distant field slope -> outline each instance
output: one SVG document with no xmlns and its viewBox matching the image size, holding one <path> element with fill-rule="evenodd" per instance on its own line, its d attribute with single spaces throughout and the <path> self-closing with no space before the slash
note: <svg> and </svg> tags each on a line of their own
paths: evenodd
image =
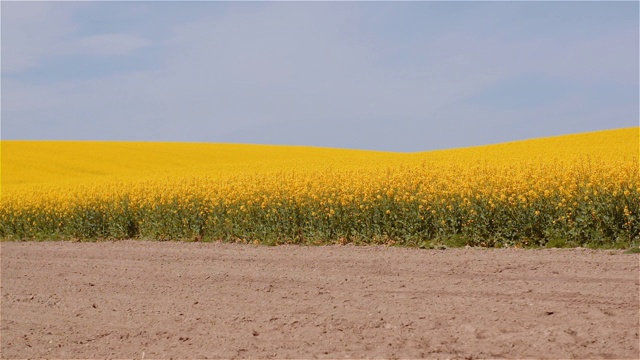
<svg viewBox="0 0 640 360">
<path fill-rule="evenodd" d="M 627 246 L 640 239 L 638 214 L 640 191 L 639 171 L 640 127 L 537 139 L 477 147 L 416 153 L 395 153 L 306 147 L 192 143 L 29 141 L 2 141 L 2 197 L 0 201 L 0 237 L 7 239 L 40 238 L 144 238 L 251 241 L 273 243 L 377 242 L 422 245 L 443 241 L 488 246 L 517 246 L 557 244 Z"/>
</svg>

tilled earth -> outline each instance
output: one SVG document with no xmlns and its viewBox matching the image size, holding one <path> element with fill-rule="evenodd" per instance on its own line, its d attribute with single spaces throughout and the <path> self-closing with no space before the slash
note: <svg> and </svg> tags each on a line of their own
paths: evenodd
<svg viewBox="0 0 640 360">
<path fill-rule="evenodd" d="M 469 249 L 425 250 L 387 247 L 325 246 L 320 247 L 286 246 L 272 247 L 215 243 L 123 241 L 88 243 L 56 242 L 3 242 L 1 246 L 1 358 L 427 358 L 640 358 L 639 341 L 640 313 L 640 255 L 604 250 L 565 250 Z"/>
</svg>

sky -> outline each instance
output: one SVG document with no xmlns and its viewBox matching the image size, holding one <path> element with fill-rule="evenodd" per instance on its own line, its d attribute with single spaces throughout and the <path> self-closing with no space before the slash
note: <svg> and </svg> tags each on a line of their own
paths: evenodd
<svg viewBox="0 0 640 360">
<path fill-rule="evenodd" d="M 462 147 L 639 125 L 639 2 L 581 2 L 200 2 L 1 2 L 1 139 L 32 140 L 182 141 L 298 145 L 408 152 Z"/>
</svg>

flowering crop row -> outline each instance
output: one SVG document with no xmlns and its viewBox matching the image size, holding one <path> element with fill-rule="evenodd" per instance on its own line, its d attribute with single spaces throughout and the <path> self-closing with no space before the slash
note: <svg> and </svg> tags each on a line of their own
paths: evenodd
<svg viewBox="0 0 640 360">
<path fill-rule="evenodd" d="M 608 246 L 627 246 L 640 241 L 640 176 L 638 166 L 638 127 L 464 149 L 406 154 L 295 147 L 266 147 L 242 145 L 188 144 L 3 142 L 2 161 L 3 180 L 0 207 L 0 237 L 7 239 L 69 239 L 126 238 L 239 241 L 262 243 L 391 243 L 418 246 L 439 242 L 488 246 L 540 246 L 558 244 Z M 51 150 L 55 146 L 65 148 L 64 157 Z M 114 146 L 122 152 L 114 159 Z"/>
</svg>

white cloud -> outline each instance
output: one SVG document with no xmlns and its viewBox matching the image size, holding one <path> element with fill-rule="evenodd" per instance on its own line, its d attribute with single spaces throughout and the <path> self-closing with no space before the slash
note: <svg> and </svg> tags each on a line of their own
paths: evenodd
<svg viewBox="0 0 640 360">
<path fill-rule="evenodd" d="M 73 20 L 74 13 L 89 4 L 76 3 L 42 2 L 2 2 L 2 29 L 5 33 L 2 37 L 2 72 L 8 74 L 22 72 L 39 66 L 44 59 L 59 56 L 65 56 L 83 54 L 114 55 L 124 55 L 143 47 L 153 45 L 150 40 L 130 34 L 109 33 L 87 36 L 78 36 L 78 29 Z"/>
<path fill-rule="evenodd" d="M 21 60 L 22 69 L 33 65 L 42 56 L 60 53 L 122 55 L 152 44 L 162 50 L 162 66 L 154 69 L 90 79 L 35 85 L 3 80 L 3 117 L 12 121 L 5 132 L 23 137 L 171 140 L 281 142 L 349 147 L 387 148 L 420 150 L 430 147 L 462 146 L 483 135 L 534 133 L 533 126 L 522 126 L 530 122 L 547 121 L 540 129 L 560 128 L 559 121 L 574 127 L 579 115 L 592 125 L 607 116 L 589 109 L 590 104 L 564 103 L 560 107 L 540 109 L 525 116 L 514 109 L 487 109 L 480 106 L 460 108 L 460 101 L 500 81 L 529 74 L 589 82 L 606 81 L 637 82 L 637 48 L 627 46 L 638 36 L 627 29 L 578 41 L 557 37 L 511 39 L 501 36 L 501 30 L 490 36 L 474 30 L 474 13 L 468 20 L 469 24 L 446 28 L 446 32 L 415 34 L 411 41 L 392 44 L 362 30 L 360 14 L 352 4 L 302 3 L 265 3 L 251 6 L 229 6 L 230 12 L 203 13 L 199 20 L 173 26 L 168 40 L 155 42 L 130 34 L 112 33 L 82 38 L 73 37 L 73 26 L 68 19 L 57 24 L 66 31 L 56 30 L 46 51 L 24 52 L 33 55 L 34 61 Z M 629 112 L 607 108 L 620 117 Z M 47 44 L 23 37 L 30 45 Z M 401 65 L 389 61 L 395 57 L 403 60 Z M 37 132 L 39 128 L 47 128 L 47 134 Z M 20 120 L 31 125 L 21 127 Z"/>
<path fill-rule="evenodd" d="M 125 55 L 138 49 L 152 45 L 151 41 L 141 37 L 125 34 L 102 34 L 91 36 L 83 37 L 73 41 L 66 46 L 67 54 L 72 53 L 110 55 Z"/>
</svg>

